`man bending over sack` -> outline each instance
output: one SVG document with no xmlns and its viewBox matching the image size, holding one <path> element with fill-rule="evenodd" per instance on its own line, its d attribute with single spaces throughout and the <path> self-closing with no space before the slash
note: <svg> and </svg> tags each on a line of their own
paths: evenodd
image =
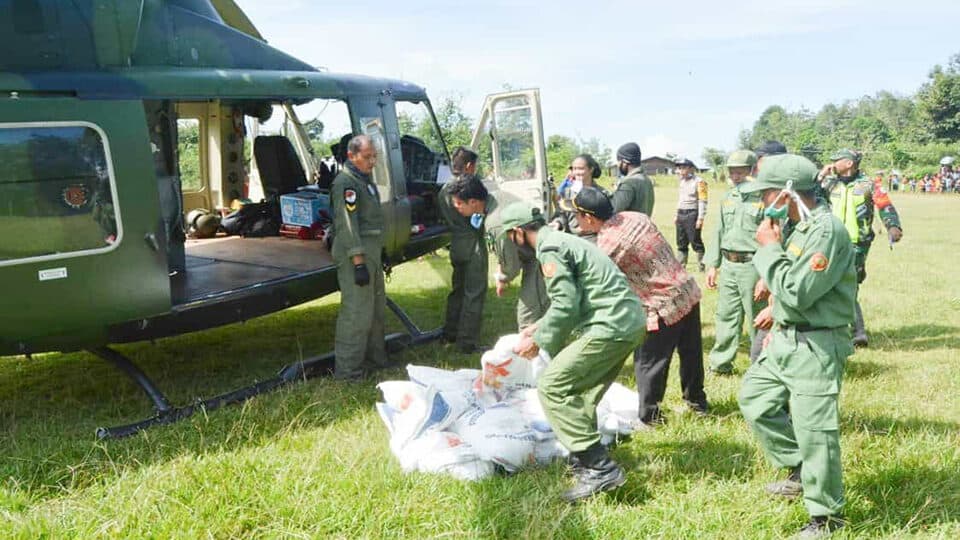
<svg viewBox="0 0 960 540">
<path fill-rule="evenodd" d="M 562 495 L 565 500 L 572 502 L 624 485 L 626 478 L 623 469 L 609 457 L 598 433 L 596 407 L 623 366 L 625 358 L 642 340 L 646 315 L 638 297 L 631 291 L 623 274 L 605 254 L 588 241 L 547 227 L 541 211 L 525 202 L 509 204 L 502 212 L 502 228 L 510 241 L 520 246 L 534 247 L 546 283 L 550 306 L 541 320 L 523 331 L 514 352 L 531 359 L 542 348 L 553 358 L 538 381 L 538 394 L 545 413 L 558 439 L 572 454 L 576 485 Z M 569 345 L 564 346 L 574 329 L 579 336 Z"/>
<path fill-rule="evenodd" d="M 609 256 L 625 274 L 630 285 L 647 309 L 646 338 L 634 354 L 634 365 L 639 397 L 639 418 L 643 428 L 664 422 L 659 405 L 665 394 L 669 366 L 674 350 L 678 350 L 680 361 L 680 379 L 683 397 L 689 408 L 698 414 L 706 414 L 708 405 L 703 386 L 704 375 L 700 313 L 701 292 L 695 281 L 676 259 L 669 244 L 648 216 L 638 212 L 623 212 L 615 214 L 611 200 L 600 190 L 584 187 L 572 202 L 582 231 L 597 234 L 597 247 Z"/>
</svg>

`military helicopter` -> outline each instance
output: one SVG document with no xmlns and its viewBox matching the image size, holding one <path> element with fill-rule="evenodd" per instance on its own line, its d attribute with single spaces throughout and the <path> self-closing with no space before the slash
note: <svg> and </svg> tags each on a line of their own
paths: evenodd
<svg viewBox="0 0 960 540">
<path fill-rule="evenodd" d="M 131 425 L 98 429 L 98 437 L 118 437 L 242 400 L 276 387 L 333 370 L 330 352 L 284 367 L 275 378 L 183 407 L 174 407 L 147 375 L 109 344 L 157 339 L 255 318 L 337 291 L 335 266 L 325 243 L 274 236 L 254 239 L 220 234 L 207 238 L 185 238 L 184 214 L 199 209 L 221 214 L 244 199 L 275 201 L 287 195 L 327 188 L 337 165 L 321 161 L 297 112 L 321 103 L 341 111 L 345 135 L 367 133 L 378 147 L 380 157 L 374 172 L 386 218 L 384 252 L 394 266 L 445 246 L 450 238 L 436 211 L 437 191 L 450 175 L 448 151 L 425 89 L 404 81 L 324 72 L 268 45 L 243 11 L 231 0 L 0 0 L 0 279 L 6 292 L 0 300 L 0 355 L 28 355 L 41 352 L 87 350 L 118 367 L 151 399 L 156 415 Z M 488 180 L 510 198 L 531 197 L 549 204 L 539 91 L 526 90 L 487 97 L 475 141 L 487 162 Z M 422 332 L 396 304 L 387 301 L 408 332 L 387 338 L 392 349 L 437 338 L 439 330 Z M 429 119 L 430 139 L 406 132 L 402 120 L 412 113 Z M 271 117 L 282 120 L 281 134 L 259 134 Z"/>
</svg>

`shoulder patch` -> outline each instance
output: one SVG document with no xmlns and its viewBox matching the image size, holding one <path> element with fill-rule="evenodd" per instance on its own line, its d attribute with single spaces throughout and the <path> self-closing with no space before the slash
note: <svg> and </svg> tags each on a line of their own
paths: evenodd
<svg viewBox="0 0 960 540">
<path fill-rule="evenodd" d="M 829 262 L 826 256 L 822 253 L 817 252 L 811 259 L 810 265 L 810 269 L 815 272 L 821 272 L 828 268 Z"/>
<path fill-rule="evenodd" d="M 541 270 L 543 274 L 546 278 L 551 278 L 555 276 L 557 268 L 556 263 L 551 261 L 541 265 Z"/>
<path fill-rule="evenodd" d="M 344 196 L 344 202 L 347 210 L 352 212 L 356 209 L 357 197 L 357 193 L 354 189 L 350 188 L 345 188 L 343 198 Z"/>
</svg>

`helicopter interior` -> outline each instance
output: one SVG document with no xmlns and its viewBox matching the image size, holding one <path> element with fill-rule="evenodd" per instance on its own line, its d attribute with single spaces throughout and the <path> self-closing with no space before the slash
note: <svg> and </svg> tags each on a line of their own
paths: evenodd
<svg viewBox="0 0 960 540">
<path fill-rule="evenodd" d="M 312 234 L 308 240 L 270 230 L 263 234 L 229 234 L 220 229 L 202 231 L 188 220 L 198 220 L 197 215 L 227 216 L 245 202 L 268 208 L 276 221 L 284 221 L 280 213 L 280 197 L 306 191 L 329 195 L 329 185 L 345 161 L 345 145 L 354 131 L 346 102 L 330 99 L 312 121 L 301 123 L 298 116 L 317 110 L 280 103 L 250 102 L 191 102 L 146 104 L 160 182 L 161 210 L 166 228 L 173 304 L 179 305 L 210 299 L 267 282 L 294 278 L 303 274 L 333 269 L 334 263 L 325 241 Z M 385 204 L 398 195 L 394 175 L 403 174 L 411 220 L 411 238 L 444 232 L 437 203 L 439 189 L 449 176 L 447 157 L 437 132 L 429 143 L 418 133 L 403 133 L 411 124 L 403 121 L 405 112 L 401 116 L 399 136 L 381 131 L 373 136 L 380 152 L 373 176 Z M 389 144 L 400 152 L 384 151 Z M 330 216 L 321 211 L 322 223 Z"/>
</svg>

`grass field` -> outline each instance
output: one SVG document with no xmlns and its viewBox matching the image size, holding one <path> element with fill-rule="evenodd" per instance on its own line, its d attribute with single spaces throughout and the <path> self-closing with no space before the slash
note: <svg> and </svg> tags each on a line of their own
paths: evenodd
<svg viewBox="0 0 960 540">
<path fill-rule="evenodd" d="M 0 538 L 399 538 L 775 538 L 793 534 L 807 519 L 802 505 L 766 498 L 761 487 L 781 474 L 765 463 L 736 406 L 737 378 L 708 377 L 706 384 L 714 414 L 704 419 L 674 412 L 666 429 L 638 435 L 614 451 L 630 477 L 625 488 L 572 508 L 556 497 L 566 484 L 563 465 L 468 484 L 445 477 L 402 474 L 388 448 L 386 431 L 374 410 L 376 380 L 356 385 L 317 379 L 211 414 L 120 441 L 96 442 L 94 428 L 139 419 L 151 413 L 138 388 L 91 355 L 80 353 L 0 360 Z M 849 363 L 842 395 L 842 445 L 850 524 L 841 538 L 960 538 L 960 287 L 958 281 L 957 233 L 960 229 L 960 196 L 893 195 L 904 221 L 905 239 L 891 252 L 882 240 L 875 244 L 861 296 L 871 336 L 871 348 L 857 352 Z M 294 359 L 331 349 L 338 295 L 279 314 L 199 334 L 122 347 L 180 404 L 263 378 Z M 424 328 L 439 325 L 449 274 L 445 253 L 397 268 L 387 290 Z M 479 359 L 455 354 L 438 344 L 403 352 L 396 361 L 451 367 L 477 367 Z M 486 343 L 511 330 L 515 297 L 499 300 L 490 292 L 483 337 Z M 657 190 L 656 221 L 671 240 L 675 189 L 665 184 Z M 708 291 L 703 302 L 705 348 L 712 346 L 716 293 Z M 674 367 L 667 396 L 668 412 L 682 405 Z M 406 378 L 399 368 L 379 375 L 380 380 Z M 632 369 L 625 365 L 620 381 L 632 386 Z M 744 353 L 737 360 L 738 373 L 747 366 Z M 708 229 L 717 215 L 714 203 Z"/>
</svg>

